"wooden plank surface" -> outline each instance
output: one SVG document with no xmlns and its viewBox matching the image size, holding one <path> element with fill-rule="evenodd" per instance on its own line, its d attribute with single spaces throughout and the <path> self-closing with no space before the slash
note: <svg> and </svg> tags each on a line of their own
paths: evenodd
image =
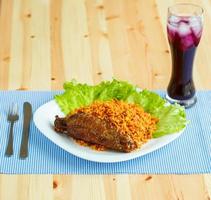
<svg viewBox="0 0 211 200">
<path fill-rule="evenodd" d="M 103 80 L 108 80 L 114 77 L 126 80 L 138 85 L 142 88 L 155 89 L 166 89 L 170 77 L 171 67 L 171 59 L 166 34 L 166 17 L 167 7 L 181 1 L 177 0 L 89 0 L 0 0 L 0 89 L 9 90 L 50 90 L 61 89 L 64 81 L 74 78 L 82 82 L 97 83 Z M 41 200 L 66 199 L 146 199 L 155 200 L 164 199 L 211 199 L 211 174 L 202 175 L 97 175 L 93 176 L 69 175 L 0 175 L 0 200 L 28 200 L 37 199 Z M 211 2 L 207 0 L 187 0 L 185 1 L 200 4 L 205 10 L 204 21 L 205 25 L 203 35 L 196 56 L 194 70 L 194 79 L 197 89 L 211 89 L 211 81 L 210 77 L 211 71 L 210 57 L 211 47 Z"/>
</svg>

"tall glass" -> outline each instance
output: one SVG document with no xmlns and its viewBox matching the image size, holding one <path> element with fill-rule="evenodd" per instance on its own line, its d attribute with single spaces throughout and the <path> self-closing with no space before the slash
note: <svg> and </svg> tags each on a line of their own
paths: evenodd
<svg viewBox="0 0 211 200">
<path fill-rule="evenodd" d="M 203 25 L 203 9 L 197 5 L 191 4 L 177 4 L 168 8 L 168 15 L 167 26 L 168 40 L 170 45 L 172 58 L 172 69 L 171 78 L 167 90 L 166 99 L 172 103 L 177 103 L 186 107 L 190 107 L 196 103 L 195 88 L 192 75 L 193 69 L 193 63 L 196 49 L 199 43 L 201 37 Z"/>
</svg>

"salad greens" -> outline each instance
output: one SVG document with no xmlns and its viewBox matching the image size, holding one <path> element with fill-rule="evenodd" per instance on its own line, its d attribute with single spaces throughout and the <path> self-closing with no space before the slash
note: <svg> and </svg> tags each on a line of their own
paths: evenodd
<svg viewBox="0 0 211 200">
<path fill-rule="evenodd" d="M 185 128 L 187 122 L 184 108 L 177 104 L 171 105 L 164 99 L 157 94 L 148 90 L 137 91 L 137 87 L 125 81 L 120 81 L 113 79 L 115 80 L 101 82 L 100 84 L 93 86 L 85 84 L 78 83 L 74 81 L 64 83 L 64 93 L 60 95 L 56 95 L 55 99 L 58 104 L 63 112 L 67 114 L 82 106 L 86 106 L 97 100 L 105 101 L 113 99 L 122 100 L 129 103 L 134 103 L 139 105 L 143 107 L 145 111 L 158 118 L 157 130 L 153 133 L 153 138 L 161 137 L 161 136 L 173 133 L 180 131 Z"/>
</svg>

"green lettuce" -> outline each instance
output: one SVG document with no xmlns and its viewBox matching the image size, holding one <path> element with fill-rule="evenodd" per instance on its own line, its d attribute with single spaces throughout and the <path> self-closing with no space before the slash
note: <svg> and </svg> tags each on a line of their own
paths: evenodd
<svg viewBox="0 0 211 200">
<path fill-rule="evenodd" d="M 91 105 L 95 100 L 106 101 L 113 99 L 122 100 L 129 103 L 134 103 L 139 105 L 143 107 L 145 111 L 158 118 L 157 130 L 154 132 L 153 137 L 155 138 L 180 131 L 185 128 L 187 122 L 184 108 L 177 104 L 171 105 L 164 99 L 157 94 L 151 91 L 144 89 L 146 90 L 138 91 L 137 87 L 125 81 L 119 81 L 115 79 L 111 81 L 104 81 L 97 85 L 93 86 L 85 84 L 78 83 L 74 81 L 64 83 L 64 93 L 55 96 L 55 99 L 62 111 L 66 114 L 73 112 L 74 110 L 83 106 Z"/>
</svg>

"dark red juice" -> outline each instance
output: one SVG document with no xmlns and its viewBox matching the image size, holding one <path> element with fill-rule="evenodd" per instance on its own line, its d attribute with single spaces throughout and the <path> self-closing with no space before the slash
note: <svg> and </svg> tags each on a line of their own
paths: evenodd
<svg viewBox="0 0 211 200">
<path fill-rule="evenodd" d="M 182 17 L 179 19 L 177 18 L 169 19 L 167 28 L 168 34 L 168 38 L 171 50 L 172 60 L 172 72 L 170 82 L 167 89 L 168 96 L 173 99 L 180 100 L 187 100 L 195 96 L 195 88 L 193 80 L 193 63 L 196 49 L 199 43 L 201 37 L 202 27 L 202 23 L 198 18 L 194 17 Z"/>
</svg>

